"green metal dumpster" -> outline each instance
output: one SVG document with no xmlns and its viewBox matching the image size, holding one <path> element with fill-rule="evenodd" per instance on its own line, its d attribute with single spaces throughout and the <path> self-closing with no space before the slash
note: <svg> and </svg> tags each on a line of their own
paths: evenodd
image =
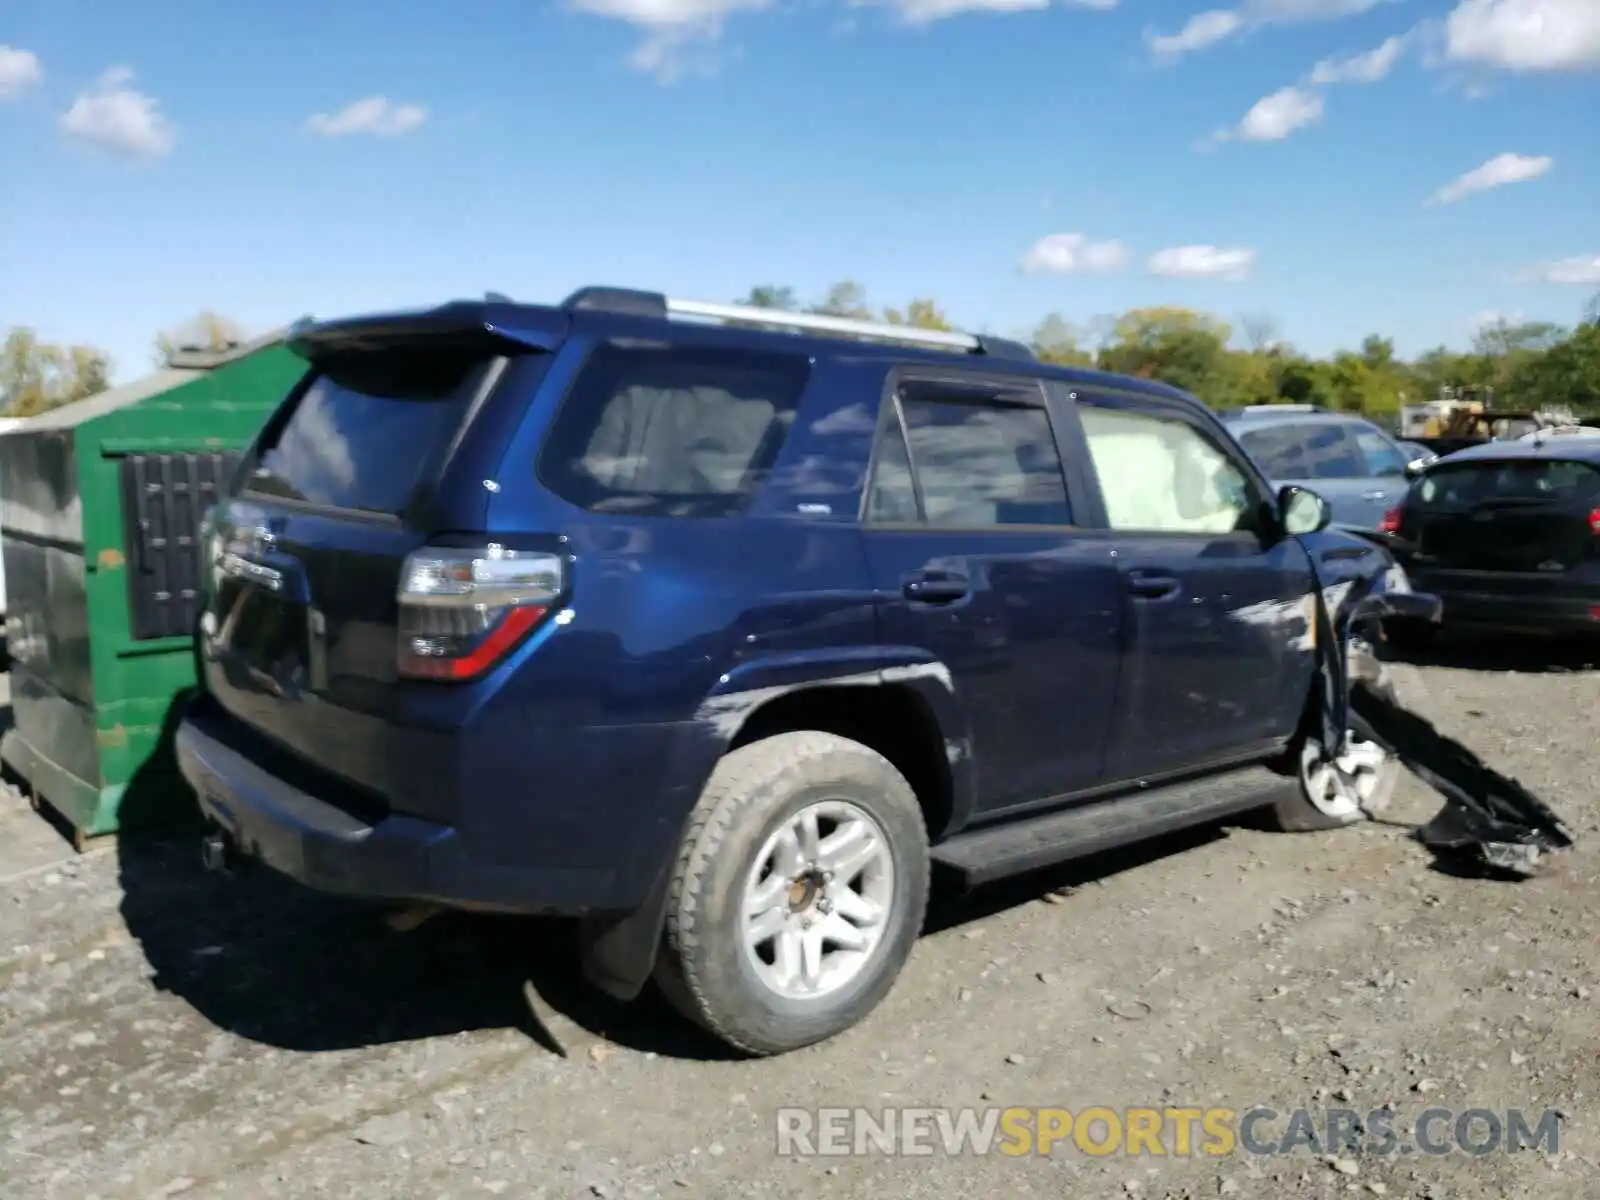
<svg viewBox="0 0 1600 1200">
<path fill-rule="evenodd" d="M 0 438 L 0 529 L 7 594 L 6 632 L 11 664 L 12 726 L 0 741 L 0 758 L 22 780 L 35 803 L 46 803 L 69 824 L 77 845 L 132 823 L 123 799 L 137 776 L 141 796 L 170 797 L 138 808 L 157 820 L 165 804 L 177 812 L 187 795 L 171 759 L 170 720 L 175 701 L 195 684 L 199 522 L 247 444 L 305 369 L 278 332 L 225 351 L 182 351 L 148 377 L 27 420 Z"/>
</svg>

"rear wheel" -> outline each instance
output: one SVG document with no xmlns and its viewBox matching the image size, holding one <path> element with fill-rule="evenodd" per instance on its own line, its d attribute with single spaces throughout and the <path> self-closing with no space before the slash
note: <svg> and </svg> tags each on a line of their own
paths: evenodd
<svg viewBox="0 0 1600 1200">
<path fill-rule="evenodd" d="M 929 874 L 926 830 L 915 794 L 894 766 L 867 746 L 830 734 L 794 731 L 734 750 L 720 762 L 692 815 L 674 875 L 657 978 L 663 994 L 684 1014 L 738 1050 L 757 1055 L 780 1053 L 832 1037 L 864 1019 L 891 989 L 920 931 L 927 900 Z"/>
</svg>

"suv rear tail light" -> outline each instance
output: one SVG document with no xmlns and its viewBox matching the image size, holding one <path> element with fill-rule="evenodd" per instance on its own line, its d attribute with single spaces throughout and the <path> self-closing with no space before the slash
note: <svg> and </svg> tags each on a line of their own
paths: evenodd
<svg viewBox="0 0 1600 1200">
<path fill-rule="evenodd" d="M 1589 512 L 1587 520 L 1592 533 L 1596 536 L 1600 538 L 1600 506 Z"/>
<path fill-rule="evenodd" d="M 1388 534 L 1399 534 L 1401 522 L 1401 509 L 1395 508 L 1386 512 L 1379 526 L 1379 531 Z"/>
<path fill-rule="evenodd" d="M 477 678 L 504 660 L 545 618 L 565 587 L 564 559 L 548 552 L 516 551 L 493 544 L 480 548 L 426 548 L 407 557 L 399 585 L 399 675 L 403 678 L 459 682 Z"/>
</svg>

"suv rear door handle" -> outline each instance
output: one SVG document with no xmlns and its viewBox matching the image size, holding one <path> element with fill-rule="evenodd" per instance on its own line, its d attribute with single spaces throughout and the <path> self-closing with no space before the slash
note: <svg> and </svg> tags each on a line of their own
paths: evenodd
<svg viewBox="0 0 1600 1200">
<path fill-rule="evenodd" d="M 1375 490 L 1363 493 L 1363 499 L 1371 501 L 1378 501 L 1387 499 L 1388 493 L 1382 490 Z"/>
<path fill-rule="evenodd" d="M 968 596 L 970 589 L 970 582 L 964 575 L 932 571 L 915 573 L 903 580 L 903 594 L 909 599 L 925 603 L 950 603 Z"/>
<path fill-rule="evenodd" d="M 1176 595 L 1180 588 L 1179 580 L 1174 576 L 1154 571 L 1137 570 L 1130 572 L 1128 578 L 1128 589 L 1136 598 L 1154 600 L 1166 599 Z"/>
</svg>

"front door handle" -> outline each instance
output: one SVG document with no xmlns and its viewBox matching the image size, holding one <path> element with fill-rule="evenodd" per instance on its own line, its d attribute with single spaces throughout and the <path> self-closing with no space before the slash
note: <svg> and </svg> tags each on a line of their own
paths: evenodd
<svg viewBox="0 0 1600 1200">
<path fill-rule="evenodd" d="M 1370 501 L 1381 501 L 1388 498 L 1388 492 L 1380 490 L 1376 490 L 1363 493 L 1363 499 Z"/>
<path fill-rule="evenodd" d="M 1179 580 L 1171 575 L 1146 571 L 1131 572 L 1128 578 L 1128 589 L 1138 599 L 1158 600 L 1169 598 L 1178 594 L 1180 587 Z"/>
<path fill-rule="evenodd" d="M 903 582 L 903 593 L 907 599 L 924 603 L 941 604 L 954 602 L 967 596 L 970 590 L 969 580 L 961 575 L 939 572 L 928 572 L 909 575 Z"/>
</svg>

